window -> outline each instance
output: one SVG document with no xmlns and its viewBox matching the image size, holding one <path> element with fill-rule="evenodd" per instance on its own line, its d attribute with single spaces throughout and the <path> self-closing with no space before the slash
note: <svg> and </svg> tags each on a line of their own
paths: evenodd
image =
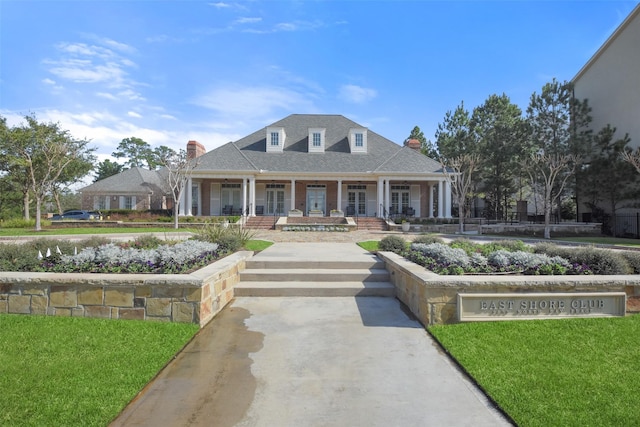
<svg viewBox="0 0 640 427">
<path fill-rule="evenodd" d="M 271 146 L 278 146 L 279 144 L 279 133 L 277 132 L 271 132 L 271 143 L 270 141 Z"/>
<path fill-rule="evenodd" d="M 133 209 L 133 203 L 132 196 L 123 196 L 123 204 L 122 208 L 125 209 Z"/>
<path fill-rule="evenodd" d="M 363 147 L 363 134 L 361 133 L 356 133 L 355 136 L 355 146 L 358 147 Z"/>
<path fill-rule="evenodd" d="M 265 140 L 266 144 L 266 152 L 281 153 L 286 143 L 286 138 L 285 129 L 282 127 L 268 127 L 266 130 Z"/>
<path fill-rule="evenodd" d="M 367 153 L 367 128 L 352 128 L 349 132 L 348 136 L 350 147 L 352 153 Z"/>
<path fill-rule="evenodd" d="M 326 128 L 308 128 L 308 153 L 324 153 L 325 147 L 325 140 Z"/>
</svg>

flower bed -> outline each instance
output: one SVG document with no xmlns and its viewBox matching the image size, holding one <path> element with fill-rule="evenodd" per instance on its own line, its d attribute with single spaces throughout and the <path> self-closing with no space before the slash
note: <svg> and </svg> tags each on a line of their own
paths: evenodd
<svg viewBox="0 0 640 427">
<path fill-rule="evenodd" d="M 296 231 L 300 232 L 302 231 L 325 232 L 348 232 L 349 228 L 347 227 L 334 225 L 314 224 L 308 225 L 288 225 L 282 227 L 282 231 Z"/>
<path fill-rule="evenodd" d="M 474 243 L 466 239 L 458 239 L 447 245 L 431 237 L 421 236 L 408 247 L 402 238 L 394 236 L 381 240 L 381 249 L 394 252 L 419 265 L 437 274 L 444 275 L 487 274 L 560 275 L 583 275 L 640 274 L 640 253 L 629 251 L 616 252 L 588 247 L 580 248 L 563 248 L 547 243 L 529 246 L 520 241 L 501 241 L 484 244 Z"/>
<path fill-rule="evenodd" d="M 49 256 L 43 260 L 40 271 L 70 273 L 185 273 L 197 268 L 209 264 L 220 257 L 219 244 L 193 240 L 189 240 L 172 245 L 161 245 L 156 248 L 150 249 L 127 247 L 113 243 L 109 243 L 96 247 L 88 247 L 74 255 L 67 255 Z"/>
</svg>

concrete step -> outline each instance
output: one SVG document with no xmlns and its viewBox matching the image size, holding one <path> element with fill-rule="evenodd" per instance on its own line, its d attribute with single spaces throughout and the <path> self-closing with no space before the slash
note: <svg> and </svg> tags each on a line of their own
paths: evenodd
<svg viewBox="0 0 640 427">
<path fill-rule="evenodd" d="M 395 287 L 389 282 L 301 282 L 298 281 L 267 282 L 242 281 L 234 287 L 234 296 L 271 297 L 350 297 L 357 296 L 380 297 L 395 297 Z"/>
<path fill-rule="evenodd" d="M 383 269 L 310 269 L 304 268 L 276 269 L 267 268 L 263 269 L 246 269 L 240 273 L 240 282 L 292 282 L 296 281 L 303 282 L 338 282 L 342 281 L 353 282 L 374 282 L 389 281 L 389 274 L 387 270 Z"/>
<path fill-rule="evenodd" d="M 332 269 L 385 269 L 385 265 L 383 261 L 375 258 L 370 261 L 365 260 L 357 261 L 320 261 L 306 260 L 300 261 L 278 260 L 258 260 L 250 259 L 246 261 L 246 268 L 249 269 Z"/>
</svg>

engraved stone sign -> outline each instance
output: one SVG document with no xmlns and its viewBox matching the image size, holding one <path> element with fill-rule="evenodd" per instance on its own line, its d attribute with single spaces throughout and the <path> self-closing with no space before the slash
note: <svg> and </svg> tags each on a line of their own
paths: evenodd
<svg viewBox="0 0 640 427">
<path fill-rule="evenodd" d="M 488 321 L 567 318 L 590 317 L 605 317 L 624 316 L 626 311 L 626 294 L 622 292 L 586 292 L 582 293 L 514 293 L 492 294 L 459 293 L 457 299 L 458 318 L 460 322 L 469 321 Z"/>
</svg>

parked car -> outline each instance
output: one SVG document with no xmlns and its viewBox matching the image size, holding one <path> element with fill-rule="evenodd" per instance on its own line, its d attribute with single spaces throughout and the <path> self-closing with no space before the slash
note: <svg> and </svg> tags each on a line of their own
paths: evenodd
<svg viewBox="0 0 640 427">
<path fill-rule="evenodd" d="M 100 212 L 83 210 L 70 210 L 65 212 L 62 214 L 57 214 L 53 215 L 52 220 L 99 220 L 103 218 Z"/>
</svg>

